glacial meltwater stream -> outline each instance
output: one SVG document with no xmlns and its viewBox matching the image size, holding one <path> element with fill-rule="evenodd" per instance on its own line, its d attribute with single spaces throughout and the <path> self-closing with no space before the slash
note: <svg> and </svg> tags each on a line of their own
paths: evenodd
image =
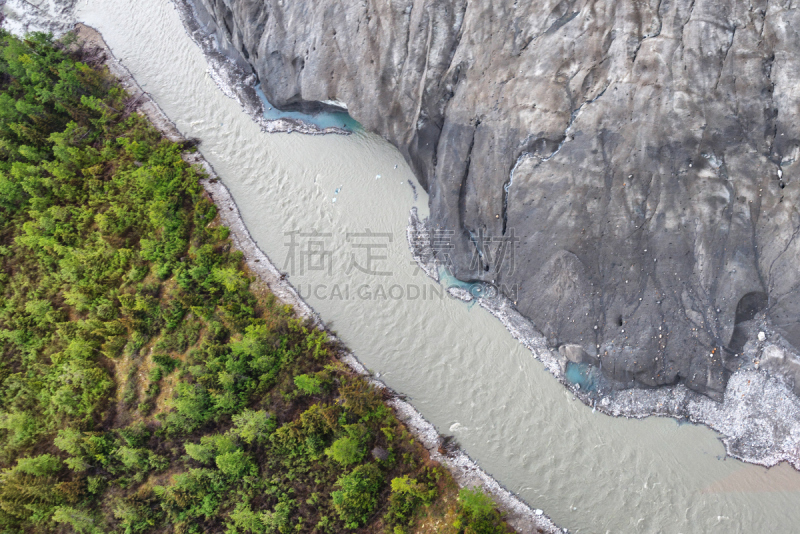
<svg viewBox="0 0 800 534">
<path fill-rule="evenodd" d="M 82 0 L 77 18 L 99 30 L 115 53 L 185 135 L 202 139 L 201 151 L 230 190 L 255 241 L 280 268 L 290 273 L 290 280 L 363 362 L 391 387 L 404 394 L 443 434 L 451 434 L 486 471 L 530 504 L 545 511 L 557 524 L 574 532 L 793 532 L 800 523 L 800 474 L 783 464 L 770 470 L 724 458 L 723 447 L 712 430 L 667 419 L 623 420 L 599 414 L 577 401 L 486 310 L 451 299 L 414 264 L 405 239 L 410 207 L 427 213 L 427 197 L 396 150 L 381 139 L 362 132 L 346 135 L 265 134 L 210 78 L 205 57 L 184 30 L 175 7 L 166 0 Z"/>
</svg>

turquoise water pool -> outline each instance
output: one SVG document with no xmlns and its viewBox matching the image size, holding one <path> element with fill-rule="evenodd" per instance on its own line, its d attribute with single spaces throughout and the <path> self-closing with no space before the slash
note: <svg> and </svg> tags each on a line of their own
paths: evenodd
<svg viewBox="0 0 800 534">
<path fill-rule="evenodd" d="M 275 107 L 267 100 L 266 96 L 259 85 L 255 87 L 257 93 L 264 105 L 264 117 L 269 120 L 288 119 L 294 119 L 313 124 L 321 128 L 329 128 L 334 127 L 353 132 L 363 130 L 362 126 L 345 111 L 338 112 L 324 112 L 315 114 L 314 115 L 296 111 L 282 111 Z"/>
</svg>

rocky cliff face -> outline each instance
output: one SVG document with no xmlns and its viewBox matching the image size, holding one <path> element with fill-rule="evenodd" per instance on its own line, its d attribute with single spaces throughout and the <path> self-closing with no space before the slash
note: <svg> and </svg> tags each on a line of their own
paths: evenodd
<svg viewBox="0 0 800 534">
<path fill-rule="evenodd" d="M 430 194 L 432 230 L 437 232 L 440 259 L 451 262 L 460 280 L 490 282 L 501 288 L 550 340 L 573 360 L 598 364 L 612 384 L 654 386 L 680 382 L 719 400 L 731 371 L 738 368 L 744 336 L 735 326 L 764 311 L 787 340 L 800 348 L 800 243 L 799 182 L 800 13 L 791 2 L 716 0 L 648 0 L 633 2 L 577 0 L 487 1 L 445 0 L 362 0 L 358 2 L 266 0 L 195 0 L 198 17 L 230 56 L 254 69 L 270 102 L 285 109 L 330 100 L 342 101 L 366 129 L 380 133 L 401 150 Z"/>
</svg>

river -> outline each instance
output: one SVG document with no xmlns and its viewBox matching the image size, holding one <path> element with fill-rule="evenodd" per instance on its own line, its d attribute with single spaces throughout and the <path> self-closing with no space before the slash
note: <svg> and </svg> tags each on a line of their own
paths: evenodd
<svg viewBox="0 0 800 534">
<path fill-rule="evenodd" d="M 603 415 L 577 401 L 485 310 L 450 298 L 414 264 L 405 239 L 410 207 L 427 214 L 427 196 L 398 152 L 382 139 L 357 129 L 352 135 L 310 135 L 263 132 L 212 80 L 205 57 L 184 31 L 175 7 L 166 0 L 80 0 L 77 18 L 101 31 L 112 50 L 185 135 L 202 139 L 200 150 L 230 190 L 254 239 L 271 260 L 290 274 L 289 279 L 364 364 L 391 387 L 407 396 L 414 406 L 444 434 L 453 435 L 471 457 L 509 489 L 572 532 L 791 532 L 800 524 L 800 474 L 784 464 L 770 470 L 725 458 L 724 448 L 712 430 L 667 419 L 624 420 Z"/>
</svg>

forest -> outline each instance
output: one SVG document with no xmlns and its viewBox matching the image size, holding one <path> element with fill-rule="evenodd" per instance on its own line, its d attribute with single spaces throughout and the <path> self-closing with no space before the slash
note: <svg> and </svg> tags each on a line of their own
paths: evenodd
<svg viewBox="0 0 800 534">
<path fill-rule="evenodd" d="M 101 63 L 90 61 L 72 35 L 58 40 L 40 33 L 21 39 L 0 31 L 0 435 L 0 532 L 169 533 L 410 532 L 511 533 L 490 497 L 479 490 L 459 489 L 446 470 L 436 464 L 386 405 L 381 393 L 338 361 L 341 350 L 326 333 L 299 318 L 247 271 L 199 182 L 204 175 L 181 158 L 195 146 L 167 141 L 136 109 L 136 104 Z"/>
</svg>

